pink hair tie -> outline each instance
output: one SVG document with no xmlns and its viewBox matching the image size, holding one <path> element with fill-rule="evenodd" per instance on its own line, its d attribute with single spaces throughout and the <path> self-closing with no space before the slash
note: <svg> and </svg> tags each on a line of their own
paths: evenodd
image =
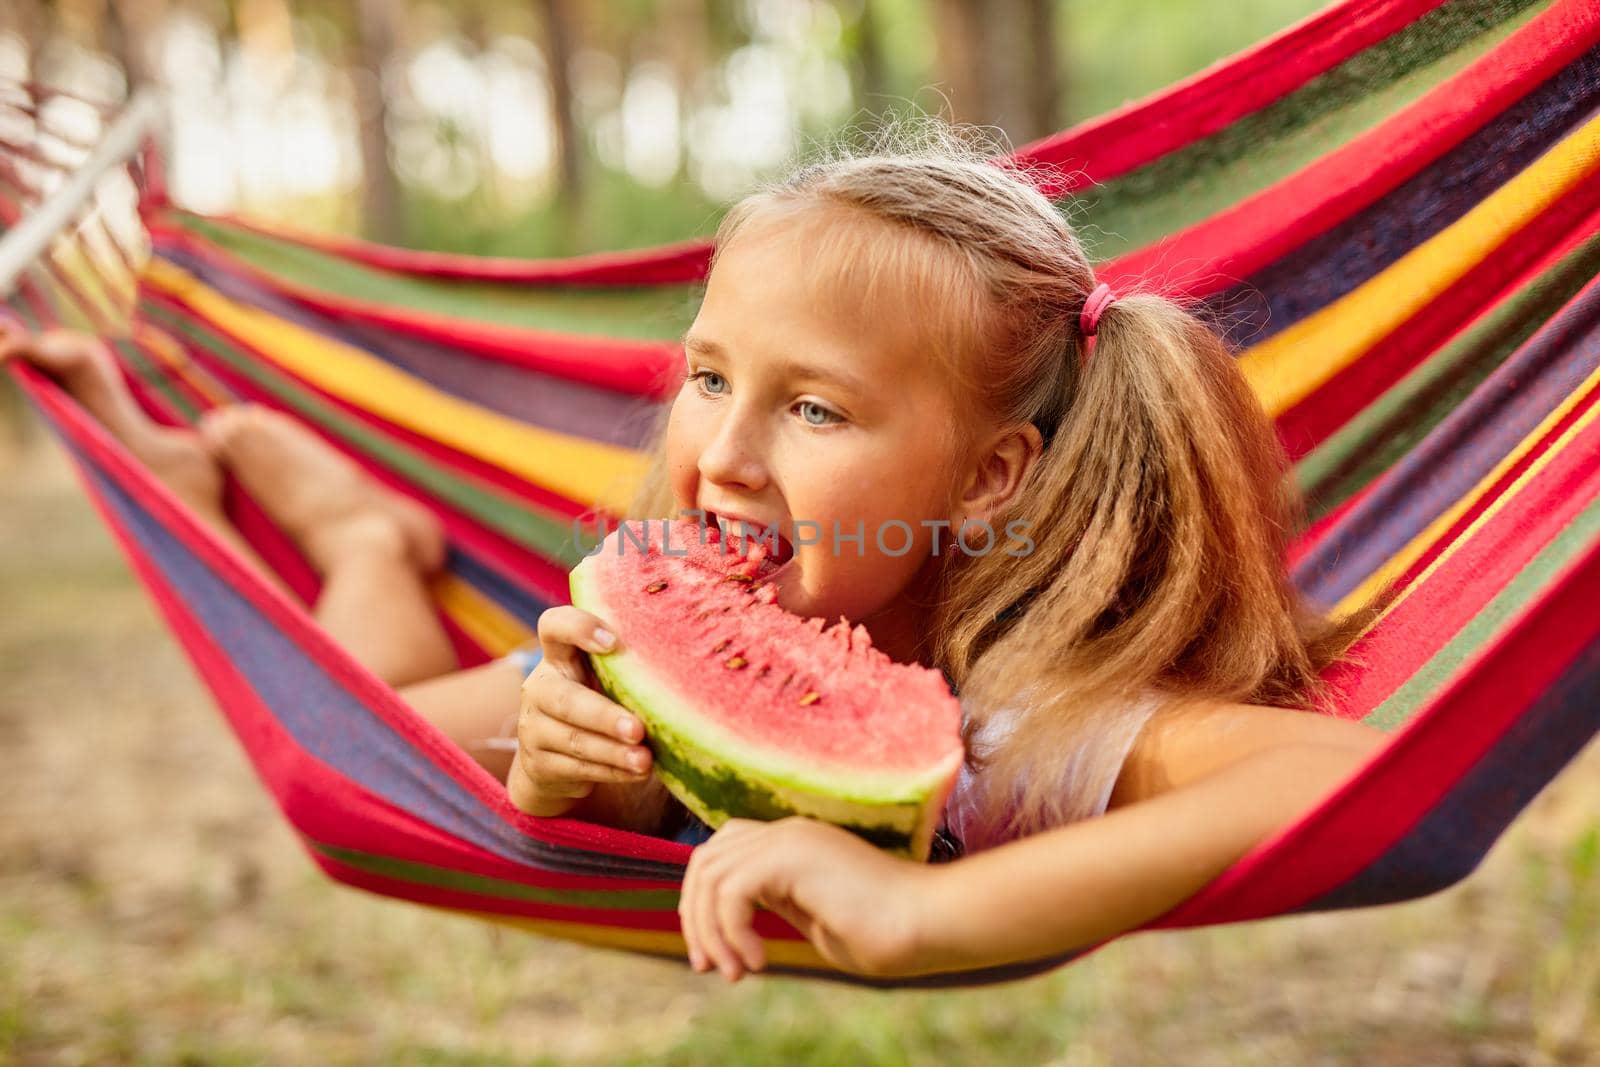
<svg viewBox="0 0 1600 1067">
<path fill-rule="evenodd" d="M 1109 285 L 1101 282 L 1087 297 L 1080 318 L 1080 330 L 1086 340 L 1085 359 L 1092 350 L 1099 320 L 1104 312 L 1116 299 Z"/>
</svg>

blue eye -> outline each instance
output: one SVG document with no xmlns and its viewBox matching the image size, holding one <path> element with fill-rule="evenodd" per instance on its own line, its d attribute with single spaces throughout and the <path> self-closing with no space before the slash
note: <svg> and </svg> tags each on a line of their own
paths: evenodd
<svg viewBox="0 0 1600 1067">
<path fill-rule="evenodd" d="M 839 416 L 814 401 L 804 401 L 798 406 L 802 409 L 809 408 L 824 415 L 824 421 L 814 421 L 802 414 L 802 418 L 808 425 L 817 426 L 829 425 L 833 422 L 844 421 Z"/>
<path fill-rule="evenodd" d="M 691 373 L 688 379 L 698 383 L 702 392 L 708 395 L 722 395 L 721 390 L 707 390 L 706 385 L 707 379 L 714 379 L 720 382 L 724 381 L 717 372 L 708 370 Z"/>
</svg>

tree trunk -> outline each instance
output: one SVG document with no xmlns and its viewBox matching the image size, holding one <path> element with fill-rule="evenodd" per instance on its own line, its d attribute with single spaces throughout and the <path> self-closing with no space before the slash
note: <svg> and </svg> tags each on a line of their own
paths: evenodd
<svg viewBox="0 0 1600 1067">
<path fill-rule="evenodd" d="M 993 103 L 988 96 L 984 69 L 985 15 L 975 0 L 938 0 L 935 12 L 935 31 L 938 44 L 937 73 L 947 95 L 951 120 L 961 123 L 978 123 L 993 122 Z"/>
<path fill-rule="evenodd" d="M 382 67 L 396 46 L 398 13 L 396 0 L 359 0 L 357 7 L 356 45 L 360 68 L 370 76 L 355 78 L 357 112 L 360 120 L 360 146 L 363 172 L 362 195 L 362 229 L 365 235 L 380 242 L 396 243 L 402 238 L 401 189 L 391 162 L 387 123 L 388 112 L 382 86 Z"/>
<path fill-rule="evenodd" d="M 989 4 L 970 0 L 940 0 L 935 15 L 939 49 L 939 74 L 949 96 L 954 121 L 999 127 L 1018 145 L 1055 131 L 1058 113 L 1059 78 L 1054 41 L 1054 10 L 1052 0 L 995 0 Z"/>
<path fill-rule="evenodd" d="M 583 174 L 581 134 L 577 123 L 571 75 L 571 60 L 574 47 L 573 23 L 566 0 L 536 0 L 543 31 L 545 57 L 551 95 L 553 127 L 556 135 L 557 191 L 555 210 L 569 252 L 575 252 L 582 232 Z"/>
<path fill-rule="evenodd" d="M 1031 47 L 1029 55 L 1030 75 L 1025 91 L 1027 96 L 1029 129 L 1021 135 L 1026 141 L 1048 136 L 1058 130 L 1061 124 L 1061 76 L 1056 29 L 1056 6 L 1053 0 L 1024 0 L 1026 30 Z"/>
</svg>

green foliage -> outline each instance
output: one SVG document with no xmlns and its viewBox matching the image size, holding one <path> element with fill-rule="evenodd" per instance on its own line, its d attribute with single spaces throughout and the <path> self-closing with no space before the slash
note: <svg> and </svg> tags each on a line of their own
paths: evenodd
<svg viewBox="0 0 1600 1067">
<path fill-rule="evenodd" d="M 565 256 L 590 251 L 641 247 L 710 234 L 725 208 L 702 192 L 685 170 L 664 189 L 640 185 L 625 172 L 604 166 L 586 149 L 581 187 L 574 199 L 554 192 L 531 210 L 510 214 L 496 207 L 483 183 L 459 199 L 442 199 L 418 188 L 405 189 L 400 244 L 478 254 L 530 257 Z M 1279 30 L 1323 5 L 1317 0 L 1239 0 L 1220 18 L 1214 5 L 1178 0 L 1129 0 L 1113 5 L 1077 0 L 1057 0 L 1057 50 L 1064 84 L 1061 114 L 1074 123 L 1153 92 Z M 937 74 L 938 41 L 933 0 L 835 0 L 842 28 L 832 53 L 852 74 L 853 110 L 839 117 L 839 124 L 865 123 L 887 110 L 912 106 L 935 113 L 948 112 Z M 595 16 L 597 37 L 606 42 L 629 42 L 624 51 L 642 59 L 657 54 L 663 43 L 651 36 L 658 4 L 634 0 Z M 706 5 L 704 33 L 708 56 L 716 61 L 749 40 L 744 6 L 720 0 Z M 880 83 L 872 96 L 863 81 L 868 49 L 876 47 Z M 829 137 L 834 130 L 812 127 L 800 131 L 801 140 Z M 873 41 L 861 16 L 869 5 Z"/>
</svg>

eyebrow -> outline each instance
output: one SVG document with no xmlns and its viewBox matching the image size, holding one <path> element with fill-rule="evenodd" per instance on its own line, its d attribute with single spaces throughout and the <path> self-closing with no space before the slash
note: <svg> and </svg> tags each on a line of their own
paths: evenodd
<svg viewBox="0 0 1600 1067">
<path fill-rule="evenodd" d="M 774 368 L 779 372 L 788 374 L 796 378 L 834 383 L 842 386 L 861 396 L 867 396 L 870 392 L 863 381 L 852 373 L 829 369 L 825 369 L 793 359 L 777 360 Z M 686 350 L 718 358 L 727 358 L 727 351 L 716 342 L 691 335 L 686 335 L 680 340 Z"/>
</svg>

